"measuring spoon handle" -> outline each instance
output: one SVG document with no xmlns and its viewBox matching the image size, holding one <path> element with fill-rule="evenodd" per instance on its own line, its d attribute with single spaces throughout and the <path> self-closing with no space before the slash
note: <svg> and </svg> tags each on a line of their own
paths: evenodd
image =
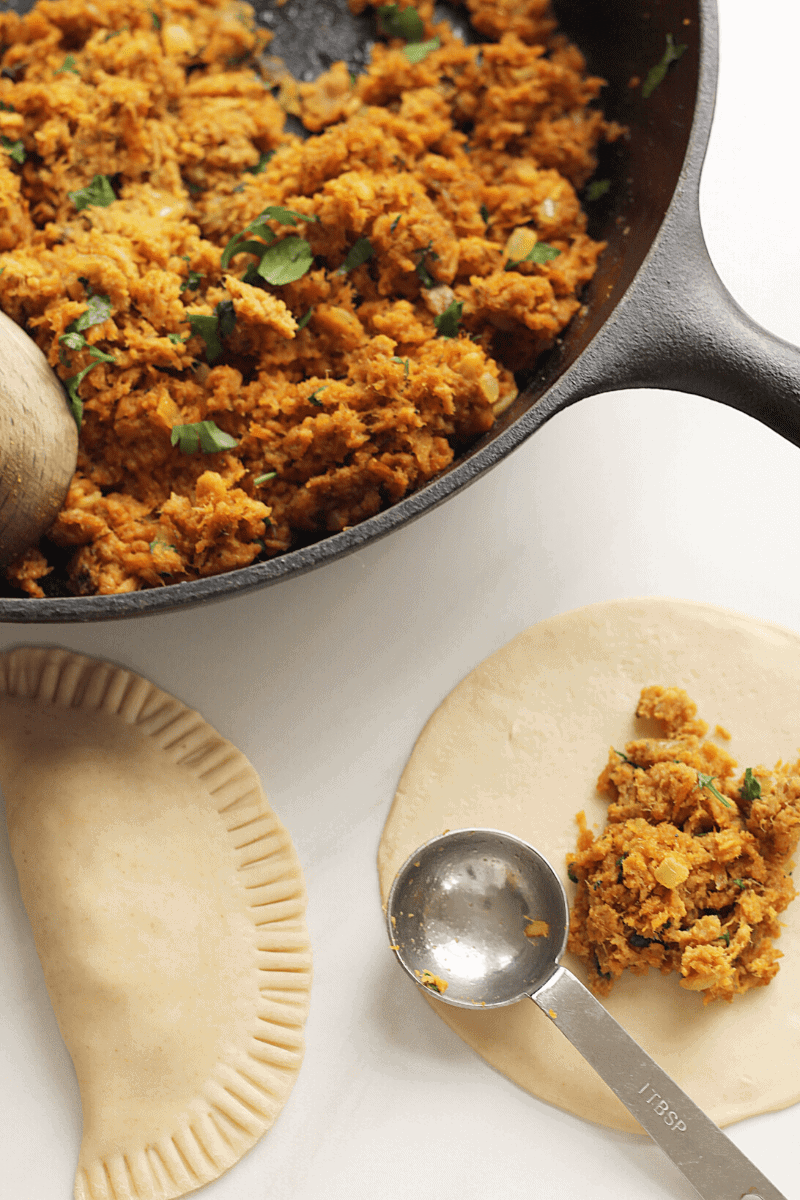
<svg viewBox="0 0 800 1200">
<path fill-rule="evenodd" d="M 787 1200 L 784 1196 L 630 1036 L 582 984 L 567 969 L 560 967 L 531 997 L 617 1095 L 628 1110 L 683 1173 L 704 1200 Z"/>
</svg>

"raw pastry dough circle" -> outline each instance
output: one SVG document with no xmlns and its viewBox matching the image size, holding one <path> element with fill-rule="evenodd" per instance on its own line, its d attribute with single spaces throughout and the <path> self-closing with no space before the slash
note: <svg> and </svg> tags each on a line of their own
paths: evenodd
<svg viewBox="0 0 800 1200">
<path fill-rule="evenodd" d="M 83 1110 L 83 1136 L 75 1182 L 75 1200 L 168 1200 L 200 1187 L 234 1164 L 273 1122 L 288 1096 L 301 1065 L 311 966 L 301 870 L 288 834 L 271 811 L 256 773 L 244 755 L 186 706 L 130 671 L 62 650 L 25 647 L 0 655 L 0 769 L 12 852 L 53 1008 L 76 1069 Z"/>
<path fill-rule="evenodd" d="M 591 827 L 604 828 L 606 806 L 594 789 L 609 748 L 642 735 L 633 714 L 642 685 L 684 686 L 712 730 L 718 722 L 733 733 L 728 747 L 742 768 L 794 759 L 800 747 L 800 636 L 794 632 L 704 604 L 655 598 L 601 603 L 540 622 L 487 659 L 454 689 L 428 721 L 405 768 L 381 839 L 378 870 L 384 900 L 398 868 L 420 844 L 447 829 L 484 826 L 503 829 L 533 844 L 548 857 L 572 897 L 564 856 L 576 846 L 575 812 L 584 808 Z M 719 1125 L 790 1105 L 800 1099 L 800 899 L 784 913 L 786 927 L 777 946 L 785 953 L 779 974 L 768 987 L 704 1007 L 699 996 L 680 988 L 675 976 L 622 977 L 605 1003 L 609 1011 Z M 456 1009 L 430 998 L 435 1012 L 489 1063 L 532 1094 L 587 1119 L 616 1129 L 640 1130 L 620 1102 L 532 1002 L 485 1012 Z M 562 961 L 586 982 L 582 967 L 567 954 Z"/>
</svg>

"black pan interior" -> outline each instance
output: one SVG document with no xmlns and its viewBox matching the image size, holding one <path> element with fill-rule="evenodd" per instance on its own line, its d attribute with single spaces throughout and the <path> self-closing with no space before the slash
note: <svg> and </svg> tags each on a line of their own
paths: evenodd
<svg viewBox="0 0 800 1200">
<path fill-rule="evenodd" d="M 551 351 L 523 383 L 520 395 L 487 435 L 465 452 L 438 481 L 363 524 L 317 544 L 223 576 L 121 596 L 101 597 L 53 596 L 43 600 L 23 598 L 0 585 L 0 620 L 45 622 L 111 619 L 192 605 L 246 591 L 310 569 L 385 534 L 439 502 L 509 451 L 509 438 L 503 438 L 504 449 L 493 447 L 514 425 L 535 406 L 596 335 L 624 294 L 645 259 L 676 189 L 687 149 L 696 104 L 702 42 L 700 0 L 553 0 L 560 27 L 584 52 L 589 70 L 607 80 L 602 102 L 606 116 L 627 126 L 628 136 L 603 149 L 596 177 L 611 180 L 607 195 L 589 205 L 591 234 L 608 242 L 599 268 L 585 295 L 586 305 Z M 270 0 L 258 0 L 254 5 L 260 21 L 275 34 L 270 50 L 280 55 L 298 78 L 311 78 L 334 62 L 345 59 L 354 71 L 364 68 L 375 35 L 374 15 L 351 16 L 344 0 L 289 0 L 281 6 Z M 641 86 L 650 68 L 661 60 L 668 38 L 687 47 L 662 84 L 646 99 Z M 442 5 L 439 11 L 470 36 L 463 9 Z M 33 5 L 27 0 L 13 0 L 9 6 L 23 12 Z"/>
</svg>

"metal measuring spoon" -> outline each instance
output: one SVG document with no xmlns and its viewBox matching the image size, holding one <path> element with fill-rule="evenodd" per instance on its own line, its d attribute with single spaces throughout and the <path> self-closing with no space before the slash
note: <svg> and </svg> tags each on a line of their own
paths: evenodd
<svg viewBox="0 0 800 1200">
<path fill-rule="evenodd" d="M 445 1003 L 464 1008 L 498 1008 L 529 997 L 569 1039 L 654 1140 L 676 1164 L 704 1200 L 787 1200 L 623 1029 L 581 983 L 557 962 L 566 946 L 570 910 L 563 887 L 549 863 L 530 845 L 508 834 L 490 828 L 452 831 L 425 843 L 406 862 L 396 876 L 386 905 L 390 941 L 399 961 L 417 983 Z M 525 935 L 532 921 L 545 922 L 547 929 L 538 936 Z"/>
</svg>

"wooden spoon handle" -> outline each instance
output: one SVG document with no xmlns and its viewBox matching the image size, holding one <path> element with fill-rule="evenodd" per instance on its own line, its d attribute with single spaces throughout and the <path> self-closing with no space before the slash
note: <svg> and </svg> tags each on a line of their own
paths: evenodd
<svg viewBox="0 0 800 1200">
<path fill-rule="evenodd" d="M 10 562 L 36 541 L 50 527 L 63 502 L 76 466 L 78 434 L 63 388 L 40 349 L 12 319 L 0 312 L 0 565 Z"/>
</svg>

